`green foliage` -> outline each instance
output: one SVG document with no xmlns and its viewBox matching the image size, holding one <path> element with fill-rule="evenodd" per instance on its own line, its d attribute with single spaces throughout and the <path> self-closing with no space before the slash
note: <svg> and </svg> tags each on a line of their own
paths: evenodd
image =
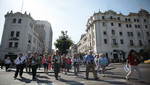
<svg viewBox="0 0 150 85">
<path fill-rule="evenodd" d="M 54 44 L 57 49 L 59 50 L 60 54 L 67 54 L 70 47 L 71 46 L 73 45 L 73 40 L 72 42 L 71 38 L 66 38 L 65 40 L 61 38 L 60 38 L 56 40 Z"/>
</svg>

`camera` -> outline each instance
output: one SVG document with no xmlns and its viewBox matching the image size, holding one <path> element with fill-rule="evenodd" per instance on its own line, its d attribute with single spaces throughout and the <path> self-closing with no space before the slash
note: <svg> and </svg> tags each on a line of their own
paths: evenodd
<svg viewBox="0 0 150 85">
<path fill-rule="evenodd" d="M 93 61 L 95 60 L 91 60 L 91 64 L 95 63 Z"/>
</svg>

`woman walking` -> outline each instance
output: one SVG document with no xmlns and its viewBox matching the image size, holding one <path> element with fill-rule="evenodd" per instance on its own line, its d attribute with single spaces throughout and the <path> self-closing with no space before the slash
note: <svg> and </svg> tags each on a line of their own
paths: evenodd
<svg viewBox="0 0 150 85">
<path fill-rule="evenodd" d="M 98 63 L 99 57 L 99 55 L 97 53 L 95 56 L 95 63 L 97 71 L 97 73 L 100 73 L 99 68 L 100 70 L 100 67 Z"/>
<path fill-rule="evenodd" d="M 48 67 L 50 60 L 48 56 L 49 55 L 44 55 L 43 60 L 42 58 L 42 63 L 44 66 L 44 73 L 48 74 Z"/>
<path fill-rule="evenodd" d="M 5 59 L 5 63 L 6 71 L 8 71 L 8 69 L 10 66 L 12 62 L 10 61 L 10 57 L 7 57 L 6 61 Z"/>
<path fill-rule="evenodd" d="M 130 70 L 126 77 L 126 80 L 129 80 L 129 77 L 130 79 L 133 74 L 134 70 L 136 70 L 138 74 L 139 80 L 141 82 L 142 82 L 142 78 L 140 69 L 138 65 L 138 59 L 136 54 L 134 50 L 131 50 L 128 55 L 126 63 L 127 66 L 129 66 Z"/>
<path fill-rule="evenodd" d="M 25 57 L 24 58 L 22 53 L 19 53 L 19 55 L 16 60 L 16 69 L 14 77 L 16 79 L 18 75 L 19 70 L 20 72 L 20 74 L 19 74 L 22 79 L 23 70 L 24 66 L 26 60 Z"/>
<path fill-rule="evenodd" d="M 76 79 L 78 77 L 79 67 L 81 63 L 81 61 L 80 56 L 79 58 L 77 53 L 75 53 L 72 61 L 73 61 L 74 71 L 74 75 L 75 73 Z"/>
<path fill-rule="evenodd" d="M 102 76 L 105 77 L 104 72 L 105 74 L 106 66 L 108 65 L 108 61 L 104 54 L 102 54 L 104 53 L 100 54 L 100 57 L 98 61 L 100 68 L 101 66 L 102 72 Z"/>
</svg>

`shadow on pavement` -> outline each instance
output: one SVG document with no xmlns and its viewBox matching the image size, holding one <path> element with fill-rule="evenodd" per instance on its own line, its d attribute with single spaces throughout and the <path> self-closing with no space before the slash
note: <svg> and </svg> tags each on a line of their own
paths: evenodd
<svg viewBox="0 0 150 85">
<path fill-rule="evenodd" d="M 76 81 L 68 80 L 67 80 L 60 78 L 59 81 L 63 82 L 70 85 L 84 85 L 84 84 Z"/>
<path fill-rule="evenodd" d="M 16 79 L 22 82 L 28 83 L 32 83 L 30 82 L 33 81 L 24 77 L 20 78 L 22 79 Z"/>
</svg>

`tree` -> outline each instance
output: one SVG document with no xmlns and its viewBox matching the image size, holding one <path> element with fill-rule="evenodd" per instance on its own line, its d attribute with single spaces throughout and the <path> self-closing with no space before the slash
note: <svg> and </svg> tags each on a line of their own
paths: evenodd
<svg viewBox="0 0 150 85">
<path fill-rule="evenodd" d="M 54 44 L 57 49 L 59 50 L 60 54 L 67 54 L 69 50 L 70 46 L 74 45 L 73 44 L 73 40 L 72 42 L 71 38 L 68 37 L 67 32 L 66 30 L 66 32 L 62 31 L 61 30 L 62 35 L 63 36 L 61 36 L 57 39 L 56 40 Z"/>
</svg>

